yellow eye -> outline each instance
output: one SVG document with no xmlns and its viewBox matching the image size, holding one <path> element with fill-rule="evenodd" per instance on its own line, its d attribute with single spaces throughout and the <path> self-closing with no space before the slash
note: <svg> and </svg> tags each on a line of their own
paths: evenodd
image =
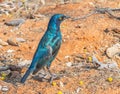
<svg viewBox="0 0 120 94">
<path fill-rule="evenodd" d="M 64 18 L 65 17 L 60 17 L 59 19 L 61 22 Z"/>
</svg>

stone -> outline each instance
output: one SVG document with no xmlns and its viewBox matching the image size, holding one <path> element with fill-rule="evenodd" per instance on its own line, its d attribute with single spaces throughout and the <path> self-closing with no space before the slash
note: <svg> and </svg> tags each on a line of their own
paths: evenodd
<svg viewBox="0 0 120 94">
<path fill-rule="evenodd" d="M 66 65 L 67 67 L 71 67 L 72 65 L 72 63 L 71 62 L 67 62 Z"/>
<path fill-rule="evenodd" d="M 22 38 L 16 38 L 17 42 L 25 42 L 26 40 Z"/>
<path fill-rule="evenodd" d="M 17 42 L 16 38 L 11 38 L 7 40 L 8 44 L 14 46 L 18 46 L 18 42 Z"/>
<path fill-rule="evenodd" d="M 6 92 L 10 89 L 6 86 L 2 86 L 1 90 L 4 92 Z"/>
<path fill-rule="evenodd" d="M 24 23 L 25 21 L 25 20 L 21 18 L 22 19 L 15 19 L 4 23 L 7 25 L 10 26 L 18 26 Z"/>
<path fill-rule="evenodd" d="M 18 63 L 19 68 L 20 67 L 27 66 L 31 64 L 32 60 L 25 60 Z"/>
<path fill-rule="evenodd" d="M 3 40 L 0 39 L 0 45 L 5 46 L 9 45 L 8 44 L 8 43 L 3 41 Z"/>
<path fill-rule="evenodd" d="M 106 51 L 107 56 L 111 58 L 115 55 L 119 53 L 120 53 L 120 43 L 116 43 L 118 44 L 114 44 L 111 48 L 110 46 Z"/>
</svg>

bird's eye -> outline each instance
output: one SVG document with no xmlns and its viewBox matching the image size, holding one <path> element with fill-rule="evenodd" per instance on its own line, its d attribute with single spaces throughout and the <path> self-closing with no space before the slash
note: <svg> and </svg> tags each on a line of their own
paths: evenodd
<svg viewBox="0 0 120 94">
<path fill-rule="evenodd" d="M 59 21 L 61 21 L 65 18 L 63 16 L 59 18 Z"/>
</svg>

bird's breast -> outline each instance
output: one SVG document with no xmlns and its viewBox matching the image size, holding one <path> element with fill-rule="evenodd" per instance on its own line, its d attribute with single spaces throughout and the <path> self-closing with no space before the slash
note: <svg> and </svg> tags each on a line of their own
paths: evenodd
<svg viewBox="0 0 120 94">
<path fill-rule="evenodd" d="M 57 47 L 57 46 L 61 44 L 62 39 L 61 32 L 59 31 L 53 34 L 51 32 L 47 32 L 43 37 L 41 40 L 41 46 L 47 48 L 45 47 L 51 46 L 52 49 L 53 47 L 53 49 Z"/>
</svg>

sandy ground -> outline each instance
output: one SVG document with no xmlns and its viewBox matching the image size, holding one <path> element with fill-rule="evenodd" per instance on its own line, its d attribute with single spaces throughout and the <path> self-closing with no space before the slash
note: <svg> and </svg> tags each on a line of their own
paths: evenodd
<svg viewBox="0 0 120 94">
<path fill-rule="evenodd" d="M 91 62 L 87 62 L 88 58 L 92 56 L 93 54 L 97 57 L 99 61 L 104 62 L 110 59 L 106 56 L 105 52 L 107 48 L 112 46 L 112 45 L 117 43 L 120 42 L 119 37 L 115 37 L 112 32 L 115 28 L 120 34 L 120 20 L 117 20 L 109 17 L 108 15 L 104 14 L 95 14 L 85 19 L 75 20 L 77 21 L 71 21 L 71 19 L 64 21 L 61 26 L 61 30 L 63 37 L 63 42 L 58 55 L 57 54 L 57 59 L 55 59 L 51 66 L 51 71 L 54 73 L 59 74 L 63 74 L 61 75 L 63 76 L 58 79 L 54 80 L 55 81 L 51 84 L 45 81 L 45 82 L 34 80 L 33 78 L 29 78 L 26 82 L 27 83 L 23 84 L 17 83 L 17 85 L 0 80 L 0 85 L 5 86 L 3 85 L 8 86 L 9 90 L 6 92 L 0 91 L 0 94 L 120 94 L 120 74 L 119 69 L 105 69 L 99 70 L 93 67 L 93 65 Z M 10 45 L 1 47 L 0 50 L 1 58 L 3 55 L 7 57 L 6 53 L 9 49 L 14 51 L 11 57 L 14 61 L 9 63 L 16 65 L 21 61 L 26 60 L 32 60 L 34 53 L 39 42 L 47 27 L 48 22 L 50 18 L 50 16 L 56 13 L 60 13 L 64 14 L 69 15 L 73 18 L 74 18 L 85 15 L 86 14 L 93 10 L 95 6 L 102 7 L 119 8 L 120 6 L 120 1 L 118 0 L 82 0 L 78 3 L 72 3 L 60 5 L 56 5 L 44 6 L 37 12 L 39 13 L 46 16 L 39 19 L 27 19 L 24 24 L 21 25 L 19 29 L 17 29 L 14 27 L 4 25 L 4 22 L 15 18 L 14 15 L 10 16 L 2 15 L 0 21 L 0 37 L 3 41 L 7 41 L 8 39 L 13 38 L 19 37 L 25 39 L 26 41 L 27 42 L 19 43 L 19 46 L 12 46 Z M 116 61 L 120 68 L 120 59 L 119 59 L 111 58 Z M 27 68 L 26 67 L 22 69 L 21 75 L 23 75 L 24 74 Z M 69 67 L 65 63 L 70 62 L 74 65 Z M 110 77 L 114 80 L 112 82 L 108 81 L 109 76 Z M 75 56 L 81 56 L 85 59 L 82 59 L 78 57 Z M 105 30 L 108 30 L 108 33 L 105 32 Z"/>
</svg>

